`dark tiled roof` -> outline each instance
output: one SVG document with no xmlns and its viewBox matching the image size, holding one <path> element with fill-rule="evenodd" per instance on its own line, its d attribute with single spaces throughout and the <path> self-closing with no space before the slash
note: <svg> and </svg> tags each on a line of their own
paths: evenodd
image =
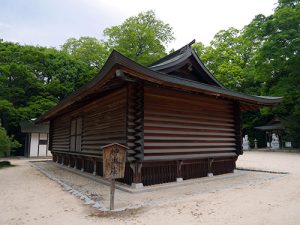
<svg viewBox="0 0 300 225">
<path fill-rule="evenodd" d="M 20 122 L 21 130 L 22 133 L 49 133 L 49 125 L 47 124 L 34 124 L 33 122 L 29 121 L 22 121 L 24 122 Z"/>
</svg>

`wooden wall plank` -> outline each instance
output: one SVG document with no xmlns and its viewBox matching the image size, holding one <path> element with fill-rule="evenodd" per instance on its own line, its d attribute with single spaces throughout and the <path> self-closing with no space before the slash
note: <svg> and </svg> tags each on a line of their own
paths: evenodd
<svg viewBox="0 0 300 225">
<path fill-rule="evenodd" d="M 51 129 L 53 130 L 52 139 L 52 151 L 68 151 L 75 152 L 75 148 L 81 150 L 80 153 L 91 153 L 97 155 L 102 155 L 101 150 L 101 146 L 115 142 L 123 144 L 126 144 L 126 104 L 127 88 L 121 88 L 110 93 L 92 102 L 85 106 L 74 111 L 56 118 L 52 122 Z M 71 143 L 71 129 L 74 135 L 76 135 L 76 143 Z M 71 127 L 71 121 L 73 118 L 77 118 L 77 125 L 76 134 L 75 134 L 76 120 L 74 120 L 73 129 Z"/>
<path fill-rule="evenodd" d="M 144 161 L 179 159 L 214 157 L 221 157 L 236 156 L 236 136 L 234 111 L 234 105 L 232 101 L 225 100 L 203 95 L 195 95 L 154 87 L 145 86 L 144 99 L 145 103 L 144 120 Z M 131 128 L 131 122 L 128 127 Z"/>
</svg>

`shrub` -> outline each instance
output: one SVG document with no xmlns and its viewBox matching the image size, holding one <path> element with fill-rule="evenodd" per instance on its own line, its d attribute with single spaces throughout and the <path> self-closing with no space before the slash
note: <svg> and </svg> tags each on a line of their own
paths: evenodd
<svg viewBox="0 0 300 225">
<path fill-rule="evenodd" d="M 1 122 L 0 124 L 0 157 L 1 157 L 5 156 L 7 152 L 15 148 L 17 148 L 21 146 L 22 145 L 11 137 L 8 136 L 6 130 L 1 126 Z"/>
</svg>

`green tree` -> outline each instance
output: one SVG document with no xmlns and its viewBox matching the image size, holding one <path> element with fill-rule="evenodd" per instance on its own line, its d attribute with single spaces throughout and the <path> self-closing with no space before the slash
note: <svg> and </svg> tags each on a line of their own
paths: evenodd
<svg viewBox="0 0 300 225">
<path fill-rule="evenodd" d="M 256 95 L 284 96 L 283 102 L 274 108 L 263 108 L 259 113 L 253 112 L 244 114 L 244 128 L 249 132 L 254 134 L 253 127 L 267 122 L 274 114 L 285 117 L 288 137 L 293 140 L 300 140 L 300 71 L 300 38 L 300 7 L 299 0 L 279 0 L 278 5 L 273 14 L 267 17 L 263 15 L 258 15 L 247 25 L 243 29 L 239 30 L 232 28 L 218 32 L 215 36 L 210 45 L 206 47 L 201 43 L 197 43 L 193 46 L 200 57 L 212 73 L 228 88 Z"/>
<path fill-rule="evenodd" d="M 110 49 L 115 49 L 130 58 L 144 65 L 150 64 L 152 62 L 166 55 L 165 45 L 174 40 L 172 29 L 170 25 L 165 23 L 157 18 L 154 11 L 148 11 L 139 14 L 135 16 L 128 18 L 122 25 L 116 26 L 111 27 L 104 30 L 104 35 L 107 40 L 107 44 Z"/>
<path fill-rule="evenodd" d="M 273 15 L 267 17 L 262 29 L 264 38 L 264 42 L 256 55 L 255 63 L 257 79 L 263 83 L 260 94 L 284 96 L 284 101 L 272 111 L 268 113 L 275 113 L 287 118 L 287 131 L 290 138 L 300 141 L 300 133 L 298 132 L 300 129 L 300 75 L 300 37 L 300 6 L 299 1 L 281 0 Z"/>
<path fill-rule="evenodd" d="M 70 38 L 61 46 L 62 50 L 73 56 L 77 59 L 83 62 L 89 66 L 96 69 L 95 70 L 95 71 L 99 71 L 101 69 L 105 62 L 108 56 L 109 52 L 107 46 L 103 43 L 92 37 L 80 37 L 79 39 L 71 38 Z"/>
<path fill-rule="evenodd" d="M 15 43 L 0 41 L 0 119 L 4 127 L 9 134 L 15 134 L 19 138 L 19 121 L 28 120 L 39 116 L 62 99 L 88 81 L 94 76 L 95 72 L 91 67 L 64 52 L 55 49 L 31 46 L 23 46 Z"/>
<path fill-rule="evenodd" d="M 201 44 L 197 43 L 193 46 L 196 50 L 200 57 L 208 68 L 220 82 L 224 84 L 228 88 L 235 90 L 240 90 L 245 80 L 243 75 L 243 68 L 245 65 L 242 55 L 242 44 L 240 36 L 240 31 L 234 28 L 230 28 L 227 30 L 222 30 L 216 34 L 208 47 L 204 48 Z"/>
</svg>

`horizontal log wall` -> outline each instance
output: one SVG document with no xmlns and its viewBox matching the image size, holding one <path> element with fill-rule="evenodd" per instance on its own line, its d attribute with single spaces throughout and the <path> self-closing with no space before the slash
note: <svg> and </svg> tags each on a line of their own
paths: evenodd
<svg viewBox="0 0 300 225">
<path fill-rule="evenodd" d="M 98 156 L 102 156 L 101 146 L 116 142 L 122 144 L 126 144 L 126 117 L 127 89 L 123 88 L 113 92 L 90 103 L 81 108 L 57 118 L 52 121 L 50 126 L 51 134 L 50 138 L 52 151 L 70 151 L 74 153 L 75 149 L 70 149 L 71 120 L 78 117 L 82 118 L 81 150 L 80 153 L 85 154 L 94 154 Z"/>
<path fill-rule="evenodd" d="M 69 151 L 70 149 L 70 127 L 71 119 L 67 114 L 63 116 L 55 119 L 51 121 L 50 126 L 50 137 L 51 146 L 49 146 L 50 150 L 55 151 Z"/>
<path fill-rule="evenodd" d="M 233 109 L 233 102 L 204 95 L 199 95 L 185 94 L 178 92 L 145 86 L 144 103 L 145 110 L 144 113 L 144 161 L 188 159 L 193 158 L 207 158 L 230 157 L 236 156 L 236 136 Z"/>
<path fill-rule="evenodd" d="M 109 144 L 114 143 L 126 144 L 126 101 L 127 91 L 125 87 L 96 101 L 91 104 L 84 107 L 83 122 L 82 144 L 81 148 L 83 153 L 96 153 L 97 155 L 102 154 L 101 150 L 101 146 Z"/>
</svg>

